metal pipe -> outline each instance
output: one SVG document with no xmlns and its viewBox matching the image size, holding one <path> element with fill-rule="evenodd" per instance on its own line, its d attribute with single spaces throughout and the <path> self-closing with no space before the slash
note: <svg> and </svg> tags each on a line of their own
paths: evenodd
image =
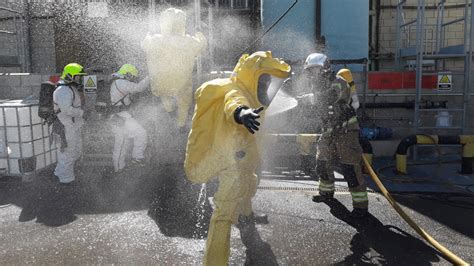
<svg viewBox="0 0 474 266">
<path fill-rule="evenodd" d="M 412 24 L 416 23 L 418 19 L 413 19 L 415 20 L 410 21 L 399 26 L 400 28 L 405 27 Z"/>
<path fill-rule="evenodd" d="M 424 101 L 419 107 L 419 112 L 430 112 L 445 111 L 449 111 L 458 112 L 464 109 L 451 109 L 447 108 L 447 101 Z M 388 108 L 400 108 L 411 109 L 415 108 L 413 100 L 408 102 L 376 102 L 366 103 L 365 106 L 367 108 L 375 108 L 379 109 Z"/>
<path fill-rule="evenodd" d="M 368 88 L 368 78 L 367 65 L 364 65 L 363 68 L 363 70 L 365 74 L 365 83 L 363 87 L 362 107 L 362 117 L 365 118 L 366 116 L 366 98 L 367 100 L 366 92 Z"/>
<path fill-rule="evenodd" d="M 23 12 L 19 11 L 9 8 L 0 6 L 0 10 L 1 10 L 14 13 L 19 14 L 21 15 L 22 13 Z"/>
<path fill-rule="evenodd" d="M 18 27 L 18 23 L 14 23 L 18 28 L 16 28 L 18 36 L 19 43 L 21 47 L 19 45 L 18 53 L 19 59 L 18 57 L 18 62 L 21 66 L 21 72 L 26 72 L 26 50 L 25 33 L 23 27 L 23 25 L 24 21 L 20 20 L 20 24 L 19 27 Z M 24 18 L 24 14 L 21 14 L 21 18 L 25 19 Z M 16 22 L 16 18 L 15 16 L 15 20 Z"/>
<path fill-rule="evenodd" d="M 381 12 L 380 5 L 380 1 L 376 0 L 375 0 L 376 4 L 375 28 L 375 44 L 376 42 L 375 49 L 376 53 L 379 53 L 380 51 L 380 20 Z M 379 61 L 377 60 L 375 64 L 375 70 L 379 70 Z"/>
<path fill-rule="evenodd" d="M 321 31 L 321 26 L 322 20 L 321 16 L 322 12 L 322 0 L 316 0 L 315 3 L 315 9 L 316 7 L 315 14 L 315 31 L 316 43 L 319 44 L 321 43 L 321 36 L 322 38 Z"/>
<path fill-rule="evenodd" d="M 32 27 L 30 17 L 31 10 L 30 9 L 30 4 L 28 0 L 23 0 L 23 2 L 25 13 L 23 17 L 27 28 L 26 30 L 26 34 L 25 39 L 26 39 L 25 52 L 25 60 L 26 58 L 25 64 L 26 72 L 31 72 L 32 68 L 32 50 L 31 29 Z"/>
<path fill-rule="evenodd" d="M 467 53 L 468 49 L 467 45 L 471 46 L 472 44 L 473 43 L 468 44 L 467 42 L 468 34 L 467 27 L 468 23 L 467 22 L 467 18 L 469 10 L 468 1 L 466 0 L 465 1 L 464 15 L 462 19 L 465 23 L 464 24 L 464 52 L 463 50 L 464 58 L 464 63 L 465 75 L 463 83 L 463 93 L 464 91 L 463 100 L 463 110 L 461 122 L 462 132 L 464 135 L 465 131 L 466 116 L 467 112 L 468 98 L 466 94 L 468 92 L 470 83 L 469 82 L 468 78 L 470 74 L 471 68 L 470 70 L 470 65 L 468 61 L 470 61 L 469 54 Z"/>
<path fill-rule="evenodd" d="M 440 40 L 439 42 L 440 46 L 439 48 L 441 49 L 444 45 L 444 43 L 442 43 L 442 40 L 445 40 L 445 28 L 440 25 L 443 24 L 445 11 L 445 1 L 442 1 L 442 4 L 440 24 L 439 34 Z M 445 61 L 443 61 L 443 69 L 445 69 Z"/>
<path fill-rule="evenodd" d="M 374 59 L 370 66 L 370 70 L 374 70 L 373 66 L 376 60 L 375 56 L 374 55 L 376 54 L 375 47 L 376 46 L 375 42 L 376 16 L 375 6 L 375 2 L 374 0 L 370 0 L 369 3 L 370 8 L 369 11 L 369 49 L 370 47 L 369 54 L 369 58 L 370 58 Z"/>
<path fill-rule="evenodd" d="M 423 52 L 424 32 L 424 0 L 418 0 L 417 20 L 416 29 L 416 40 L 417 38 L 416 47 L 417 52 L 416 59 L 416 93 L 415 102 L 414 123 L 414 127 L 415 133 L 418 133 L 419 123 L 418 119 L 419 117 L 419 106 L 421 101 L 422 71 L 423 71 L 422 66 L 423 58 L 424 50 Z"/>
<path fill-rule="evenodd" d="M 399 6 L 400 6 L 406 3 L 407 0 L 401 0 L 403 1 L 398 1 L 400 2 L 396 5 Z"/>
<path fill-rule="evenodd" d="M 441 2 L 437 5 L 437 9 L 436 14 L 437 14 L 436 21 L 436 45 L 435 49 L 436 53 L 439 53 L 441 46 L 441 37 L 440 39 L 441 33 L 441 28 L 442 20 L 441 11 L 445 3 Z M 436 69 L 438 68 L 438 64 L 436 62 Z"/>
<path fill-rule="evenodd" d="M 465 24 L 464 29 L 465 33 L 464 38 L 464 47 L 466 56 L 465 59 L 465 70 L 464 85 L 463 106 L 464 112 L 463 110 L 462 125 L 463 129 L 462 130 L 463 135 L 465 131 L 465 124 L 467 117 L 467 106 L 469 102 L 470 96 L 470 87 L 472 79 L 471 75 L 472 57 L 473 52 L 472 49 L 473 43 L 474 37 L 473 39 L 474 15 L 474 5 L 471 4 L 471 8 L 470 17 L 471 15 L 469 34 L 469 44 L 466 38 L 468 38 L 467 31 L 468 22 L 467 18 L 469 10 L 468 5 L 468 0 L 466 0 L 465 13 L 464 12 L 465 18 Z M 468 50 L 466 51 L 466 46 L 469 46 Z"/>
<path fill-rule="evenodd" d="M 372 116 L 374 117 L 370 117 L 370 120 L 383 120 L 400 121 L 412 121 L 408 118 L 402 117 L 399 118 L 389 117 L 375 116 L 377 117 Z"/>
<path fill-rule="evenodd" d="M 209 28 L 208 26 L 209 34 L 209 44 L 210 62 L 210 69 L 214 69 L 215 62 L 214 59 L 214 6 L 211 4 L 209 4 L 208 7 L 208 20 Z M 248 5 L 248 0 L 247 3 Z"/>
<path fill-rule="evenodd" d="M 449 5 L 446 5 L 445 8 L 448 9 L 452 9 L 463 8 L 464 6 L 464 4 L 453 4 Z M 381 8 L 384 9 L 396 9 L 397 7 L 397 5 L 382 5 Z M 436 7 L 435 5 L 429 5 L 425 7 L 425 8 L 429 10 L 433 10 L 437 8 Z M 412 9 L 410 10 L 417 9 L 417 7 L 415 6 L 405 6 L 406 9 Z M 444 0 L 443 2 L 445 2 Z"/>
<path fill-rule="evenodd" d="M 394 108 L 400 108 L 413 109 L 414 107 L 414 103 L 412 102 L 393 103 L 377 103 L 371 102 L 373 103 L 367 103 L 363 104 L 363 107 L 366 108 L 373 109 Z"/>
<path fill-rule="evenodd" d="M 361 58 L 357 59 L 337 59 L 329 60 L 330 64 L 335 65 L 333 64 L 339 65 L 356 64 L 366 65 L 368 63 L 368 59 L 366 58 Z"/>
<path fill-rule="evenodd" d="M 401 97 L 416 96 L 416 94 L 412 93 L 370 93 L 366 95 L 368 96 L 366 97 Z M 424 93 L 423 96 L 463 96 L 463 93 Z M 470 93 L 469 95 L 474 95 L 474 93 Z"/>
<path fill-rule="evenodd" d="M 201 30 L 201 1 L 199 0 L 195 0 L 195 31 L 197 32 Z M 201 56 L 198 56 L 197 58 L 196 71 L 198 84 L 201 84 L 202 76 L 202 61 Z"/>
<path fill-rule="evenodd" d="M 461 112 L 465 110 L 463 109 L 450 109 L 439 108 L 435 109 L 420 109 L 421 112 L 438 112 L 442 111 L 457 112 Z"/>
<path fill-rule="evenodd" d="M 455 130 L 464 129 L 461 127 L 419 127 L 419 129 L 442 129 Z"/>
<path fill-rule="evenodd" d="M 21 37 L 18 33 L 19 33 L 19 31 L 17 21 L 17 16 L 14 16 L 13 21 L 15 29 L 16 36 L 15 37 L 16 47 L 16 51 L 18 63 L 20 63 L 21 65 L 21 71 L 23 72 L 24 68 L 23 64 L 21 64 Z"/>
<path fill-rule="evenodd" d="M 466 19 L 464 18 L 458 18 L 460 19 L 456 19 L 442 24 L 443 27 L 453 24 L 460 22 Z"/>
<path fill-rule="evenodd" d="M 0 30 L 0 34 L 17 35 L 15 34 L 17 33 L 8 31 L 2 30 Z"/>
<path fill-rule="evenodd" d="M 474 39 L 474 5 L 471 4 L 471 10 L 470 15 L 471 20 L 469 38 L 470 39 L 469 44 L 469 59 L 468 57 L 469 68 L 466 68 L 470 70 L 472 66 L 473 51 Z M 472 78 L 471 73 L 470 71 L 467 77 L 469 83 L 467 84 L 472 84 Z M 468 95 L 468 101 L 471 95 L 470 92 L 469 94 L 470 89 L 469 87 L 468 90 L 466 94 Z"/>
<path fill-rule="evenodd" d="M 9 144 L 7 130 L 6 115 L 5 108 L 3 107 L 1 107 L 2 113 L 3 122 L 4 128 L 3 126 L 3 131 L 6 151 L 7 163 L 8 172 L 10 171 L 11 167 L 9 157 L 10 159 L 10 154 L 8 150 L 8 142 Z"/>
<path fill-rule="evenodd" d="M 396 63 L 397 69 L 401 69 L 400 53 L 401 47 L 401 27 L 399 26 L 401 22 L 401 16 L 402 8 L 401 1 L 397 6 L 396 25 L 397 25 L 396 36 Z M 379 51 L 377 46 L 376 50 L 377 54 Z M 378 41 L 377 39 L 377 43 L 378 45 Z"/>
</svg>

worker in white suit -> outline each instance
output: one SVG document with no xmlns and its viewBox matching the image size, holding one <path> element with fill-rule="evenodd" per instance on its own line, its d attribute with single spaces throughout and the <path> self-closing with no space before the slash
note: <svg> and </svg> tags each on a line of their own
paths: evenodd
<svg viewBox="0 0 474 266">
<path fill-rule="evenodd" d="M 150 81 L 147 77 L 138 83 L 138 71 L 136 67 L 130 64 L 124 64 L 117 73 L 112 74 L 113 81 L 111 85 L 110 94 L 113 114 L 111 118 L 112 124 L 112 129 L 115 137 L 113 153 L 113 161 L 115 173 L 124 169 L 126 165 L 125 160 L 127 147 L 131 138 L 133 142 L 132 157 L 131 163 L 138 166 L 144 166 L 145 151 L 147 142 L 147 133 L 141 124 L 139 124 L 129 111 L 132 104 L 131 94 L 142 92 L 149 87 Z"/>
<path fill-rule="evenodd" d="M 58 85 L 53 94 L 55 119 L 53 125 L 53 133 L 61 138 L 61 146 L 58 155 L 58 162 L 56 167 L 54 173 L 60 184 L 65 185 L 73 184 L 75 180 L 74 167 L 76 161 L 80 158 L 82 151 L 82 141 L 81 128 L 84 123 L 83 116 L 84 112 L 82 108 L 84 96 L 82 90 L 82 79 L 85 74 L 82 66 L 76 63 L 72 63 L 65 66 Z"/>
</svg>

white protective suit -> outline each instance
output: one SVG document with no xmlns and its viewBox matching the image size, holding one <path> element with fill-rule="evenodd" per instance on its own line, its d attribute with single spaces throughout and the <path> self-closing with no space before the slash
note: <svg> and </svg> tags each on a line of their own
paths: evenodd
<svg viewBox="0 0 474 266">
<path fill-rule="evenodd" d="M 149 73 L 153 81 L 151 85 L 152 93 L 156 96 L 160 98 L 167 112 L 175 111 L 174 102 L 176 102 L 177 108 L 177 123 L 179 127 L 183 127 L 187 120 L 189 110 L 192 104 L 193 97 L 192 84 L 192 76 L 195 60 L 205 49 L 207 45 L 206 39 L 202 33 L 198 32 L 193 36 L 186 34 L 186 13 L 180 9 L 170 8 L 161 13 L 160 20 L 161 34 L 149 35 L 143 41 L 142 46 L 146 54 Z"/>
<path fill-rule="evenodd" d="M 111 126 L 115 137 L 113 153 L 113 157 L 114 169 L 116 172 L 122 170 L 125 166 L 126 151 L 129 143 L 129 139 L 133 140 L 132 158 L 139 160 L 144 159 L 144 153 L 146 148 L 147 138 L 147 133 L 143 127 L 143 126 L 138 123 L 127 110 L 125 110 L 115 114 L 124 120 L 123 126 Z M 136 93 L 144 91 L 150 85 L 150 80 L 148 77 L 137 83 L 135 83 L 122 78 L 117 79 L 112 82 L 110 90 L 111 102 L 117 106 L 129 106 L 131 103 L 130 95 Z"/>
<path fill-rule="evenodd" d="M 59 182 L 64 183 L 69 183 L 75 180 L 74 167 L 76 161 L 80 158 L 82 151 L 82 140 L 81 129 L 84 122 L 82 117 L 84 113 L 82 109 L 81 98 L 79 92 L 75 86 L 62 84 L 62 86 L 60 81 L 60 86 L 53 92 L 54 110 L 58 112 L 57 116 L 60 122 L 64 125 L 67 147 L 58 151 L 58 162 L 56 167 L 54 173 L 59 179 Z"/>
</svg>

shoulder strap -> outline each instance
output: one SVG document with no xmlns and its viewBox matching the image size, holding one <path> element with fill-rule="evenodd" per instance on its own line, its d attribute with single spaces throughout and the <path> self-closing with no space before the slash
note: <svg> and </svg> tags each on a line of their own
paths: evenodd
<svg viewBox="0 0 474 266">
<path fill-rule="evenodd" d="M 116 106 L 118 103 L 122 103 L 122 105 L 126 106 L 125 101 L 124 103 L 124 99 L 130 94 L 124 94 L 118 87 L 115 81 L 114 80 L 114 85 L 117 90 L 120 94 L 124 95 L 121 99 L 116 102 L 112 104 L 112 106 Z"/>
<path fill-rule="evenodd" d="M 71 106 L 74 106 L 75 97 L 75 93 L 72 87 L 70 86 L 68 86 L 70 89 L 72 93 L 73 97 L 72 101 Z"/>
</svg>

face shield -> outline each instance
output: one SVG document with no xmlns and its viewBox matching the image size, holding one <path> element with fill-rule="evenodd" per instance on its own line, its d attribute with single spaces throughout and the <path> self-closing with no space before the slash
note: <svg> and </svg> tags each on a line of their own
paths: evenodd
<svg viewBox="0 0 474 266">
<path fill-rule="evenodd" d="M 265 106 L 269 106 L 272 101 L 275 97 L 278 92 L 286 79 L 273 76 L 269 74 L 262 74 L 259 78 L 257 91 L 258 97 L 259 102 Z"/>
<path fill-rule="evenodd" d="M 304 81 L 308 89 L 310 89 L 310 92 L 317 93 L 319 88 L 321 84 L 322 76 L 322 67 L 320 66 L 313 66 L 313 67 L 305 69 L 304 72 Z"/>
<path fill-rule="evenodd" d="M 326 61 L 324 65 L 320 66 L 315 66 L 305 69 L 307 83 L 313 93 L 317 93 L 320 90 L 328 86 L 328 82 L 330 82 L 332 77 L 333 72 L 331 70 L 329 63 Z"/>
<path fill-rule="evenodd" d="M 124 76 L 125 79 L 129 81 L 134 83 L 138 83 L 138 77 L 134 75 L 133 75 L 130 73 L 126 73 Z"/>
<path fill-rule="evenodd" d="M 77 87 L 80 90 L 82 90 L 84 86 L 83 87 L 84 81 L 84 75 L 80 74 L 76 74 L 75 76 L 71 78 L 69 84 L 70 84 Z"/>
</svg>

